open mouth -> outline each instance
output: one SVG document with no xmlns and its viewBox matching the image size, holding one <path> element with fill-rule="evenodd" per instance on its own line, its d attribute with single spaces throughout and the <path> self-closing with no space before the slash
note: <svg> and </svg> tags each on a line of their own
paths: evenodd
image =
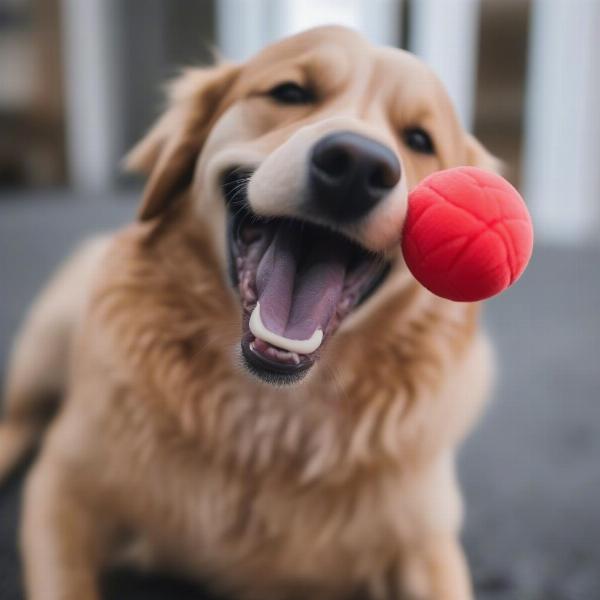
<svg viewBox="0 0 600 600">
<path fill-rule="evenodd" d="M 223 181 L 223 190 L 228 206 L 228 233 L 231 280 L 239 289 L 243 320 L 241 347 L 244 360 L 249 370 L 264 381 L 275 384 L 289 384 L 300 380 L 314 364 L 324 346 L 346 317 L 380 285 L 389 271 L 390 265 L 379 256 L 368 251 L 340 233 L 299 219 L 281 218 L 261 218 L 251 211 L 247 201 L 246 188 L 251 174 L 238 168 L 228 172 Z"/>
</svg>

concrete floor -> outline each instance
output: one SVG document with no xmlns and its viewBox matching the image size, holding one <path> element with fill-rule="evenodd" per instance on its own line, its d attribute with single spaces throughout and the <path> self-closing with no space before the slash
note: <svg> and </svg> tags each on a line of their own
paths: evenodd
<svg viewBox="0 0 600 600">
<path fill-rule="evenodd" d="M 464 537 L 480 600 L 595 600 L 600 594 L 600 248 L 566 249 L 538 246 L 531 265 L 523 280 L 501 297 L 488 302 L 485 321 L 497 347 L 500 366 L 495 396 L 483 421 L 460 454 L 460 473 L 464 486 L 467 509 Z M 116 225 L 132 217 L 134 204 L 125 197 L 108 202 L 97 198 L 81 199 L 58 193 L 35 199 L 28 195 L 0 198 L 0 364 L 5 364 L 9 341 L 27 305 L 51 269 L 86 232 Z M 15 536 L 25 466 L 0 492 L 0 599 L 22 600 Z M 191 586 L 166 579 L 123 572 L 105 579 L 105 596 L 111 600 L 123 598 L 153 600 L 176 597 L 182 600 L 208 597 Z"/>
</svg>

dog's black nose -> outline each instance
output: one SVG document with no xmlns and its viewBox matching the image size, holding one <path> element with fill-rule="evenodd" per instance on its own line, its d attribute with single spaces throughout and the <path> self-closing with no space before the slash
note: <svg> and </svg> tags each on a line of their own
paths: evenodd
<svg viewBox="0 0 600 600">
<path fill-rule="evenodd" d="M 339 222 L 351 222 L 359 219 L 368 213 L 399 181 L 401 174 L 400 163 L 394 152 L 383 144 L 362 135 L 347 131 L 342 131 L 329 134 L 317 142 L 312 151 L 309 168 L 310 208 L 316 213 Z"/>
</svg>

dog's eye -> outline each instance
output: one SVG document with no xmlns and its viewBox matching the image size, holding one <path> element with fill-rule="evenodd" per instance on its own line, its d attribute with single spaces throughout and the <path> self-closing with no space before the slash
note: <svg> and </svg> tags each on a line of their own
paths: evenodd
<svg viewBox="0 0 600 600">
<path fill-rule="evenodd" d="M 271 89 L 268 93 L 269 96 L 278 102 L 284 104 L 306 104 L 311 102 L 314 100 L 314 96 L 311 91 L 293 82 L 284 82 Z"/>
<path fill-rule="evenodd" d="M 423 129 L 419 127 L 412 127 L 404 130 L 404 140 L 407 146 L 416 152 L 424 154 L 434 154 L 435 151 L 433 142 L 429 134 Z"/>
</svg>

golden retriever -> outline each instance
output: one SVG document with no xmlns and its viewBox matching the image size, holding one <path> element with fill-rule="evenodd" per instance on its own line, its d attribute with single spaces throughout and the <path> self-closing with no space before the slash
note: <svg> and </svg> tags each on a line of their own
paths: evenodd
<svg viewBox="0 0 600 600">
<path fill-rule="evenodd" d="M 400 257 L 399 240 L 409 190 L 434 170 L 465 164 L 494 168 L 494 159 L 461 127 L 439 79 L 413 55 L 397 49 L 374 47 L 352 30 L 327 26 L 273 44 L 246 63 L 187 70 L 173 85 L 166 113 L 127 158 L 127 165 L 149 175 L 137 222 L 113 236 L 90 241 L 58 273 L 31 312 L 15 346 L 5 396 L 5 416 L 0 428 L 0 473 L 5 474 L 45 429 L 55 396 L 64 395 L 27 483 L 21 539 L 28 600 L 97 600 L 99 572 L 117 562 L 169 570 L 206 581 L 240 598 L 272 599 L 417 598 L 457 600 L 472 598 L 470 579 L 459 539 L 461 501 L 455 474 L 455 449 L 480 410 L 490 379 L 490 352 L 478 326 L 478 305 L 453 303 L 433 296 L 412 278 Z"/>
</svg>

